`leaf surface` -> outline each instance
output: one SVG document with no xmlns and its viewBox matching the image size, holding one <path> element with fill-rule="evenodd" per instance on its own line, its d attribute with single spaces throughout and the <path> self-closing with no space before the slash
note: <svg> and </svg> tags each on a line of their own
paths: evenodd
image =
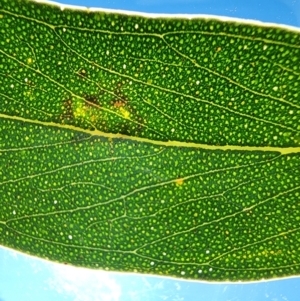
<svg viewBox="0 0 300 301">
<path fill-rule="evenodd" d="M 0 196 L 0 243 L 5 246 L 51 260 L 84 267 L 218 281 L 252 280 L 298 275 L 300 271 L 300 91 L 300 33 L 297 29 L 201 17 L 192 19 L 133 15 L 85 10 L 61 9 L 57 6 L 18 0 L 0 0 Z"/>
</svg>

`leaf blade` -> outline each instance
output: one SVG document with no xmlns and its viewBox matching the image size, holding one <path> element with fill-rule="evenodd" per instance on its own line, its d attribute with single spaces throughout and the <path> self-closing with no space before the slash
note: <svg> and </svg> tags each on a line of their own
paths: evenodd
<svg viewBox="0 0 300 301">
<path fill-rule="evenodd" d="M 1 73 L 3 82 L 1 89 L 1 190 L 3 209 L 0 220 L 1 243 L 45 258 L 93 268 L 151 273 L 194 279 L 219 280 L 252 280 L 290 275 L 299 273 L 299 107 L 298 86 L 300 73 L 297 69 L 299 33 L 277 28 L 267 28 L 201 19 L 189 20 L 155 19 L 114 14 L 61 11 L 55 7 L 26 2 L 6 2 L 1 10 L 1 25 L 4 30 L 4 46 L 0 52 L 6 71 Z M 259 84 L 259 79 L 267 80 L 272 75 L 276 85 Z M 237 56 L 240 45 L 245 54 Z M 254 61 L 262 54 L 259 64 Z M 251 57 L 247 51 L 252 44 Z M 237 36 L 236 31 L 248 34 Z M 285 59 L 287 50 L 291 59 Z M 194 48 L 188 43 L 195 40 Z"/>
</svg>

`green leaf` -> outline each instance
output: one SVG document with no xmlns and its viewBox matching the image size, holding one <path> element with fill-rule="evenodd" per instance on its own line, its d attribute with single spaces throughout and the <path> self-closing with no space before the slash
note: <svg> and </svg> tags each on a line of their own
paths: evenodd
<svg viewBox="0 0 300 301">
<path fill-rule="evenodd" d="M 254 280 L 300 274 L 300 33 L 297 29 L 213 18 L 187 18 L 155 17 L 83 10 L 61 9 L 57 6 L 18 0 L 0 0 L 0 130 L 0 243 L 5 246 L 51 260 L 84 267 L 218 281 Z"/>
</svg>

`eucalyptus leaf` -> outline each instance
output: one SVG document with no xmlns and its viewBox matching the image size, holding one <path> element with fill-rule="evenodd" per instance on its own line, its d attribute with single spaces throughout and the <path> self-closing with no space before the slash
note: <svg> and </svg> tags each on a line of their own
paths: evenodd
<svg viewBox="0 0 300 301">
<path fill-rule="evenodd" d="M 0 0 L 0 203 L 0 243 L 4 246 L 57 262 L 97 269 L 134 272 L 213 281 L 245 281 L 287 276 L 300 275 L 300 31 L 296 28 L 206 16 L 155 16 L 83 9 L 62 8 L 57 5 L 24 0 Z"/>
</svg>

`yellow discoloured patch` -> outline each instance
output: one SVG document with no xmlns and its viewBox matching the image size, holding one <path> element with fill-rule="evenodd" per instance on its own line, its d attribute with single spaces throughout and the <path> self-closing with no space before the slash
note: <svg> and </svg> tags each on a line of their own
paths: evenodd
<svg viewBox="0 0 300 301">
<path fill-rule="evenodd" d="M 180 178 L 179 178 L 175 180 L 176 185 L 179 186 L 183 185 L 184 181 L 184 179 Z"/>
<path fill-rule="evenodd" d="M 75 118 L 82 117 L 86 117 L 86 111 L 84 107 L 82 106 L 80 106 L 76 108 L 74 112 L 74 114 Z"/>
<path fill-rule="evenodd" d="M 123 107 L 119 107 L 121 108 L 119 109 L 121 114 L 122 114 L 125 119 L 129 119 L 130 117 L 130 112 L 124 108 Z"/>
<path fill-rule="evenodd" d="M 25 97 L 28 97 L 32 95 L 32 92 L 30 91 L 24 91 L 23 94 Z"/>
<path fill-rule="evenodd" d="M 276 251 L 272 250 L 263 250 L 263 251 L 258 253 L 257 255 L 259 256 L 263 256 L 267 257 L 270 256 L 274 255 L 272 256 L 280 255 L 282 253 L 281 250 Z"/>
<path fill-rule="evenodd" d="M 97 121 L 97 116 L 95 115 L 91 115 L 90 119 L 92 123 L 96 121 Z"/>
</svg>

